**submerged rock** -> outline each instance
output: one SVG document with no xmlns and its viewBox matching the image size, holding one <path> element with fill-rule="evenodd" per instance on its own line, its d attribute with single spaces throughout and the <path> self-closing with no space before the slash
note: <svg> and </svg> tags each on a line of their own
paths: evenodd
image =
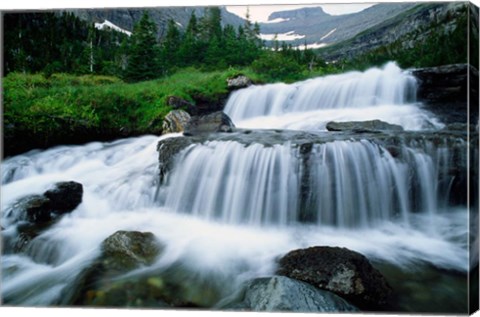
<svg viewBox="0 0 480 317">
<path fill-rule="evenodd" d="M 209 276 L 199 276 L 198 272 L 191 272 L 184 264 L 176 262 L 170 266 L 156 269 L 150 266 L 163 255 L 164 245 L 151 232 L 119 231 L 105 239 L 101 245 L 101 253 L 91 264 L 78 275 L 72 285 L 64 289 L 57 304 L 102 307 L 136 307 L 141 308 L 152 307 L 156 308 L 191 307 L 211 307 L 219 298 L 218 290 L 215 277 Z M 145 268 L 145 270 L 135 270 L 140 268 Z"/>
<path fill-rule="evenodd" d="M 112 272 L 126 272 L 142 265 L 146 266 L 151 265 L 160 253 L 163 247 L 157 241 L 154 235 L 149 232 L 144 233 L 136 231 L 118 231 L 106 239 L 105 239 L 101 247 L 102 250 L 101 261 L 105 271 Z"/>
<path fill-rule="evenodd" d="M 230 118 L 223 112 L 219 111 L 206 115 L 202 116 L 198 116 L 192 117 L 186 126 L 184 131 L 184 135 L 189 136 L 197 135 L 201 134 L 221 132 L 234 132 L 235 126 Z"/>
<path fill-rule="evenodd" d="M 185 127 L 188 123 L 192 117 L 185 111 L 181 110 L 171 110 L 165 117 L 162 126 L 162 134 L 175 133 L 184 131 Z"/>
<path fill-rule="evenodd" d="M 332 247 L 311 247 L 311 248 L 295 250 L 290 252 L 280 259 L 277 274 L 287 276 L 313 285 L 321 289 L 327 290 L 335 293 L 362 309 L 369 310 L 375 310 L 384 308 L 388 305 L 392 290 L 383 275 L 371 265 L 367 258 L 359 253 L 344 248 Z"/>
<path fill-rule="evenodd" d="M 102 242 L 101 247 L 101 253 L 93 262 L 93 263 L 81 272 L 74 282 L 72 286 L 64 290 L 60 300 L 60 304 L 67 305 L 120 306 L 128 305 L 128 301 L 119 299 L 119 291 L 123 294 L 131 292 L 128 282 L 116 279 L 124 274 L 142 266 L 149 266 L 156 260 L 161 253 L 164 247 L 155 237 L 152 233 L 148 232 L 126 231 L 117 231 Z M 117 287 L 120 285 L 125 289 L 122 290 Z"/>
<path fill-rule="evenodd" d="M 4 240 L 4 253 L 19 253 L 25 251 L 30 242 L 56 222 L 62 215 L 72 212 L 82 202 L 83 190 L 82 184 L 71 181 L 69 182 L 60 182 L 56 184 L 42 195 L 31 195 L 20 198 L 4 211 L 9 222 L 18 224 L 15 234 L 11 233 L 7 235 L 3 235 Z"/>
<path fill-rule="evenodd" d="M 359 133 L 377 132 L 390 131 L 403 131 L 403 127 L 399 125 L 392 124 L 379 120 L 370 120 L 368 121 L 359 121 L 337 122 L 328 122 L 325 128 L 329 131 L 349 131 Z"/>
<path fill-rule="evenodd" d="M 272 276 L 274 277 L 258 278 L 248 282 L 238 299 L 241 302 L 226 304 L 223 308 L 235 310 L 262 311 L 273 312 L 277 311 L 292 312 L 349 312 L 358 311 L 358 309 L 351 305 L 343 299 L 333 293 L 319 289 L 307 283 L 281 276 Z"/>
</svg>

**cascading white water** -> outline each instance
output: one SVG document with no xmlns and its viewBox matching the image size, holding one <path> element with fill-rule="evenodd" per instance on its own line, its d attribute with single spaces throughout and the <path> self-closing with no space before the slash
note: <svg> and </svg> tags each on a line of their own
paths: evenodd
<svg viewBox="0 0 480 317">
<path fill-rule="evenodd" d="M 441 123 L 432 115 L 419 108 L 415 102 L 416 94 L 416 81 L 414 77 L 400 69 L 394 62 L 386 64 L 383 68 L 372 68 L 364 72 L 353 72 L 316 78 L 288 85 L 282 83 L 259 86 L 253 86 L 234 92 L 229 99 L 224 110 L 239 127 L 254 128 L 285 128 L 301 130 L 324 130 L 327 122 L 332 121 L 366 120 L 379 119 L 394 124 L 398 124 L 409 130 L 418 130 L 435 127 L 441 127 Z"/>
<path fill-rule="evenodd" d="M 167 194 L 166 206 L 176 211 L 190 213 L 212 219 L 219 219 L 226 223 L 240 224 L 244 223 L 253 224 L 273 224 L 277 223 L 284 224 L 291 222 L 295 219 L 295 212 L 298 208 L 299 194 L 299 171 L 300 165 L 296 153 L 290 148 L 289 144 L 275 146 L 266 148 L 260 144 L 256 144 L 246 147 L 236 142 L 210 142 L 187 150 L 172 177 L 171 189 Z"/>
<path fill-rule="evenodd" d="M 24 252 L 16 254 L 2 254 L 2 273 L 1 294 L 6 304 L 31 306 L 57 303 L 64 288 L 71 287 L 74 279 L 99 254 L 101 241 L 118 230 L 131 230 L 151 232 L 166 246 L 162 254 L 150 269 L 154 271 L 178 264 L 192 272 L 192 276 L 207 276 L 210 282 L 217 278 L 227 294 L 237 289 L 240 283 L 255 277 L 271 275 L 275 268 L 275 259 L 294 249 L 318 245 L 341 246 L 360 252 L 372 259 L 382 260 L 406 267 L 419 261 L 429 262 L 438 267 L 466 272 L 468 268 L 467 236 L 468 232 L 468 214 L 464 207 L 449 205 L 448 198 L 452 182 L 451 169 L 455 158 L 446 143 L 421 142 L 401 145 L 395 156 L 385 147 L 369 141 L 339 141 L 315 144 L 306 152 L 299 150 L 294 141 L 268 146 L 253 143 L 247 146 L 234 141 L 213 141 L 190 146 L 179 154 L 164 186 L 159 185 L 158 156 L 156 152 L 157 137 L 147 136 L 108 143 L 93 143 L 82 146 L 63 146 L 41 151 L 34 151 L 2 161 L 2 235 L 7 238 L 17 235 L 18 224 L 7 213 L 16 200 L 30 194 L 41 194 L 56 182 L 73 180 L 84 184 L 83 202 L 70 214 L 66 215 L 33 240 Z M 358 106 L 362 99 L 372 103 L 356 111 L 348 104 L 346 109 L 312 110 L 307 106 L 315 97 L 317 91 L 306 83 L 273 86 L 270 96 L 259 88 L 257 101 L 266 100 L 264 104 L 278 106 L 275 111 L 257 113 L 298 128 L 309 124 L 317 130 L 319 121 L 312 114 L 332 115 L 338 111 L 358 120 L 364 119 L 365 113 L 390 116 L 397 107 L 402 119 L 417 128 L 426 122 L 415 105 L 405 103 L 405 82 L 391 82 L 387 74 L 394 73 L 409 82 L 409 77 L 391 64 L 383 70 L 375 69 L 369 72 L 326 77 L 328 83 L 338 80 L 346 82 L 346 88 L 338 89 L 336 100 L 345 100 L 363 90 L 363 83 L 346 80 L 352 77 L 378 78 L 369 85 L 370 93 L 385 83 L 397 88 L 380 92 L 377 98 L 356 98 Z M 305 110 L 281 116 L 282 111 L 293 107 Z M 258 128 L 265 127 L 260 119 L 250 124 Z M 275 98 L 289 101 L 276 103 Z M 396 105 L 384 105 L 388 100 Z"/>
<path fill-rule="evenodd" d="M 17 199 L 29 194 L 41 193 L 57 181 L 76 180 L 84 185 L 84 199 L 79 207 L 32 241 L 24 254 L 2 254 L 2 298 L 11 305 L 48 305 L 57 301 L 65 287 L 70 287 L 75 278 L 97 255 L 102 241 L 117 230 L 133 230 L 151 232 L 168 247 L 151 269 L 166 267 L 180 263 L 195 276 L 218 276 L 227 293 L 235 290 L 240 283 L 251 278 L 273 274 L 275 258 L 295 249 L 315 245 L 327 245 L 347 247 L 373 258 L 404 265 L 417 260 L 431 262 L 440 267 L 467 270 L 468 256 L 464 242 L 467 232 L 467 211 L 450 206 L 447 213 L 437 211 L 410 213 L 411 204 L 392 209 L 386 198 L 377 196 L 376 187 L 400 200 L 409 195 L 405 169 L 421 169 L 423 163 L 432 165 L 425 173 L 436 180 L 443 169 L 440 158 L 428 160 L 424 152 L 408 148 L 403 149 L 413 155 L 404 162 L 397 161 L 381 148 L 367 142 L 357 143 L 346 141 L 316 145 L 310 158 L 316 161 L 309 173 L 312 184 L 310 217 L 313 222 L 299 223 L 301 165 L 297 150 L 289 143 L 271 147 L 255 144 L 247 147 L 235 142 L 213 142 L 188 148 L 178 160 L 170 179 L 171 183 L 159 196 L 167 194 L 165 203 L 159 203 L 157 198 L 158 174 L 155 137 L 145 137 L 106 144 L 64 147 L 29 153 L 6 160 L 2 166 L 2 236 L 16 235 L 17 225 L 10 222 L 4 211 Z M 357 217 L 353 205 L 345 199 L 359 199 L 355 190 L 366 196 L 358 204 L 365 219 Z M 439 201 L 441 197 L 426 183 L 427 194 Z M 398 222 L 394 213 L 405 211 L 408 220 Z M 327 177 L 340 183 L 332 187 L 324 185 Z M 324 195 L 333 195 L 330 206 L 320 199 Z M 342 221 L 335 215 L 343 209 Z M 362 226 L 372 220 L 375 225 Z M 389 192 L 387 186 L 398 186 Z M 428 200 L 422 193 L 421 201 Z M 354 223 L 355 230 L 348 229 Z"/>
<path fill-rule="evenodd" d="M 306 222 L 339 227 L 369 227 L 380 222 L 397 218 L 406 223 L 413 212 L 438 213 L 438 197 L 448 197 L 449 188 L 439 187 L 438 183 L 449 183 L 452 179 L 444 168 L 452 160 L 447 148 L 440 148 L 445 157 L 437 159 L 437 149 L 429 150 L 430 146 L 413 149 L 403 145 L 403 159 L 395 159 L 385 148 L 364 139 L 357 142 L 349 141 L 339 141 L 313 145 L 312 152 L 302 158 L 298 148 L 289 143 L 267 147 L 257 144 L 246 146 L 236 142 L 210 142 L 192 146 L 183 152 L 179 158 L 180 162 L 172 172 L 170 185 L 166 188 L 166 205 L 169 209 L 231 224 L 270 225 L 289 225 L 301 222 Z M 306 181 L 308 186 L 301 188 Z"/>
</svg>

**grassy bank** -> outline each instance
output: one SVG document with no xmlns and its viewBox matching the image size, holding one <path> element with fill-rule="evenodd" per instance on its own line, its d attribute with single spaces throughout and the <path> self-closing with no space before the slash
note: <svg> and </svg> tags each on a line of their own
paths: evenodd
<svg viewBox="0 0 480 317">
<path fill-rule="evenodd" d="M 181 97 L 195 104 L 198 99 L 208 103 L 228 94 L 226 79 L 242 72 L 260 83 L 263 79 L 247 69 L 232 69 L 225 71 L 204 72 L 194 69 L 183 69 L 168 77 L 156 80 L 137 83 L 126 83 L 116 77 L 100 76 L 77 76 L 66 74 L 55 74 L 47 78 L 41 74 L 29 74 L 11 73 L 3 79 L 4 154 L 8 156 L 33 148 L 40 148 L 58 144 L 80 143 L 89 141 L 111 139 L 127 136 L 158 132 L 163 118 L 171 109 L 166 103 L 169 96 Z M 151 124 L 156 122 L 157 126 Z"/>
<path fill-rule="evenodd" d="M 201 102 L 203 107 L 221 103 L 228 95 L 227 78 L 243 73 L 257 83 L 266 83 L 276 81 L 290 82 L 335 72 L 339 70 L 324 68 L 318 69 L 314 72 L 297 72 L 293 78 L 290 73 L 284 78 L 273 78 L 267 73 L 256 72 L 249 68 L 238 69 L 232 68 L 222 71 L 204 71 L 192 68 L 180 69 L 170 76 L 155 80 L 136 83 L 127 83 L 116 77 L 91 75 L 77 76 L 69 74 L 54 74 L 47 78 L 42 74 L 9 73 L 3 80 L 3 99 L 4 156 L 14 155 L 35 148 L 44 148 L 59 144 L 79 144 L 92 141 L 104 141 L 123 137 L 146 134 L 159 134 L 164 116 L 172 109 L 167 102 L 169 96 L 176 96 L 184 99 L 197 106 Z"/>
</svg>

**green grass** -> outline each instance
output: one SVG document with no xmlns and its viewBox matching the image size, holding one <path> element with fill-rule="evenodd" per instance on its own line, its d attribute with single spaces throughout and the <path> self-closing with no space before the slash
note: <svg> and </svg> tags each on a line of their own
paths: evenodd
<svg viewBox="0 0 480 317">
<path fill-rule="evenodd" d="M 244 74 L 259 82 L 263 81 L 261 77 L 246 69 L 231 69 L 224 71 L 203 72 L 192 68 L 187 68 L 179 71 L 171 76 L 156 80 L 141 82 L 132 84 L 126 83 L 115 77 L 101 76 L 77 76 L 65 74 L 54 74 L 47 78 L 40 74 L 27 74 L 11 73 L 3 79 L 4 97 L 4 125 L 14 124 L 35 133 L 62 133 L 62 126 L 58 124 L 58 120 L 73 125 L 72 130 L 76 125 L 84 127 L 108 129 L 114 131 L 125 129 L 134 134 L 152 133 L 150 123 L 154 120 L 160 122 L 171 109 L 167 104 L 168 96 L 177 96 L 194 103 L 196 98 L 200 97 L 204 100 L 213 100 L 228 93 L 226 82 L 226 78 L 239 74 Z"/>
</svg>

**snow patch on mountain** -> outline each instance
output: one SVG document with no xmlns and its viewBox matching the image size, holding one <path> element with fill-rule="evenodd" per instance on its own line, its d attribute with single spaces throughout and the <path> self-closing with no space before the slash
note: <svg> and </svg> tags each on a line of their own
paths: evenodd
<svg viewBox="0 0 480 317">
<path fill-rule="evenodd" d="M 119 27 L 111 22 L 107 20 L 106 20 L 102 23 L 95 23 L 95 28 L 100 29 L 98 30 L 111 29 L 120 32 L 121 32 L 129 36 L 133 35 L 132 34 L 132 32 L 126 30 Z"/>
<path fill-rule="evenodd" d="M 264 40 L 270 40 L 268 41 L 275 40 L 275 36 L 277 41 L 291 41 L 304 38 L 306 36 L 304 35 L 295 34 L 295 31 L 290 31 L 290 32 L 279 34 L 260 34 L 260 38 Z"/>
<path fill-rule="evenodd" d="M 266 24 L 277 23 L 286 22 L 290 20 L 290 18 L 278 18 L 274 19 L 263 22 L 261 23 L 268 23 Z"/>
<path fill-rule="evenodd" d="M 322 37 L 321 38 L 320 40 L 324 40 L 325 39 L 334 33 L 337 29 L 338 28 L 335 28 Z"/>
</svg>

